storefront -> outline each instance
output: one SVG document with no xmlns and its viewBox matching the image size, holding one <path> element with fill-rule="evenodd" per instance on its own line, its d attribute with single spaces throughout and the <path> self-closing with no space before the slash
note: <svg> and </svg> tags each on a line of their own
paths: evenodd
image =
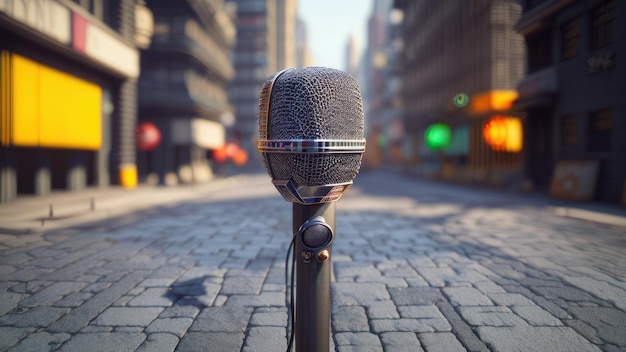
<svg viewBox="0 0 626 352">
<path fill-rule="evenodd" d="M 136 79 L 139 73 L 139 53 L 132 43 L 81 7 L 72 3 L 61 3 L 43 0 L 24 2 L 14 0 L 0 2 L 0 77 L 1 167 L 0 180 L 2 201 L 10 201 L 20 194 L 44 195 L 53 190 L 75 190 L 90 186 L 105 186 L 111 183 L 133 188 L 137 183 L 133 132 L 136 116 Z"/>
</svg>

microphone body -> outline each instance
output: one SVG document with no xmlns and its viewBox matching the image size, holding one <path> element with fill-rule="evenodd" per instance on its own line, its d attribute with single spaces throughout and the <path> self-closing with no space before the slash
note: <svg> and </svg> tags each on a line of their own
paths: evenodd
<svg viewBox="0 0 626 352">
<path fill-rule="evenodd" d="M 295 237 L 296 287 L 295 334 L 297 352 L 328 352 L 330 344 L 330 305 L 331 249 L 334 238 L 335 218 L 335 203 L 350 187 L 359 170 L 363 153 L 365 149 L 363 105 L 361 95 L 355 80 L 345 72 L 324 67 L 307 67 L 280 71 L 269 78 L 262 86 L 259 99 L 259 134 L 258 149 L 274 185 L 285 200 L 293 203 L 293 232 Z"/>
</svg>

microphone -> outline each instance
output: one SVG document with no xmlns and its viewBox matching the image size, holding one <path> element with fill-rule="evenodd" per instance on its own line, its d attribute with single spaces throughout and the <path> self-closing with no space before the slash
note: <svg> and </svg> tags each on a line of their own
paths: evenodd
<svg viewBox="0 0 626 352">
<path fill-rule="evenodd" d="M 301 204 L 318 204 L 336 201 L 348 190 L 359 170 L 363 153 L 365 149 L 363 103 L 357 83 L 349 74 L 339 70 L 321 67 L 306 67 L 280 71 L 268 79 L 262 86 L 259 101 L 259 134 L 258 149 L 261 154 L 268 173 L 273 179 L 273 183 L 285 200 Z"/>
<path fill-rule="evenodd" d="M 280 71 L 269 78 L 262 86 L 259 98 L 258 120 L 260 137 L 257 146 L 272 182 L 284 199 L 293 203 L 293 228 L 295 249 L 293 259 L 297 273 L 294 326 L 288 349 L 290 351 L 295 331 L 296 350 L 300 352 L 314 351 L 325 352 L 329 351 L 330 327 L 330 260 L 335 224 L 335 203 L 350 187 L 359 170 L 363 153 L 365 149 L 363 104 L 358 85 L 350 75 L 340 70 L 321 67 L 304 67 Z"/>
</svg>

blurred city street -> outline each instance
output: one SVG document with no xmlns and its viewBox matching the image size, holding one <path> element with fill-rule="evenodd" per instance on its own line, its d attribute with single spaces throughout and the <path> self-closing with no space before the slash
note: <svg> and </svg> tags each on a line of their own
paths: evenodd
<svg viewBox="0 0 626 352">
<path fill-rule="evenodd" d="M 543 195 L 506 192 L 438 183 L 380 171 L 360 173 L 347 195 L 337 203 L 337 230 L 331 258 L 333 263 L 331 345 L 337 351 L 626 351 L 626 209 L 599 203 L 563 203 Z M 0 351 L 286 351 L 285 258 L 291 237 L 291 204 L 282 200 L 265 173 L 218 179 L 201 186 L 141 187 L 134 190 L 108 188 L 21 198 L 0 206 Z"/>
</svg>

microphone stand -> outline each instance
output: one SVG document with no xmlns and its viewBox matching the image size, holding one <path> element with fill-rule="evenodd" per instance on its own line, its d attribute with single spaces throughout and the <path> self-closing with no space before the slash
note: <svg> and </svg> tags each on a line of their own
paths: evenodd
<svg viewBox="0 0 626 352">
<path fill-rule="evenodd" d="M 297 237 L 295 243 L 296 269 L 295 347 L 297 352 L 328 352 L 330 347 L 330 326 L 331 306 L 330 302 L 331 250 L 335 225 L 335 202 L 310 205 L 293 203 L 293 229 Z M 327 235 L 316 233 L 314 240 L 308 235 L 304 235 L 306 231 L 301 231 L 302 226 L 315 217 L 323 217 L 322 221 L 330 227 L 331 231 L 328 231 L 328 240 L 324 241 Z"/>
</svg>

